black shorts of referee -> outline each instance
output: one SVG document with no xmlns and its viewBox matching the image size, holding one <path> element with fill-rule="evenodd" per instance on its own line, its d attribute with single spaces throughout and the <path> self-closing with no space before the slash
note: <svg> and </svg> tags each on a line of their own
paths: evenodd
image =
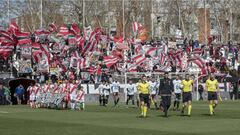
<svg viewBox="0 0 240 135">
<path fill-rule="evenodd" d="M 217 92 L 208 91 L 208 100 L 218 100 Z"/>
<path fill-rule="evenodd" d="M 149 98 L 150 94 L 144 94 L 140 93 L 139 95 L 140 101 L 145 103 L 146 105 L 149 101 Z"/>
<path fill-rule="evenodd" d="M 183 103 L 185 103 L 189 101 L 192 101 L 192 93 L 190 92 L 183 92 L 182 95 L 183 99 Z"/>
</svg>

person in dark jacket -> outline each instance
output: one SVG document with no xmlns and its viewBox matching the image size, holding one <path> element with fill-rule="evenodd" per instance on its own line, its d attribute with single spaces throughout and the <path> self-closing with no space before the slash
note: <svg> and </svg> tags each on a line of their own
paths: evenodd
<svg viewBox="0 0 240 135">
<path fill-rule="evenodd" d="M 173 93 L 173 84 L 172 80 L 168 77 L 168 73 L 167 72 L 164 74 L 164 78 L 160 80 L 159 93 L 159 94 L 161 97 L 160 107 L 161 111 L 165 112 L 164 113 L 164 117 L 168 117 L 168 109 L 170 108 L 171 102 L 171 96 Z"/>
</svg>

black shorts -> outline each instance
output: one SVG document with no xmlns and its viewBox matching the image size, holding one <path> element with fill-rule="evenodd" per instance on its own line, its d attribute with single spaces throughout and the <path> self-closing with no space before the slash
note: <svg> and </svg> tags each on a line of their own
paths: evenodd
<svg viewBox="0 0 240 135">
<path fill-rule="evenodd" d="M 181 93 L 175 93 L 175 99 L 176 101 L 180 101 L 181 99 Z"/>
<path fill-rule="evenodd" d="M 183 92 L 182 96 L 183 98 L 183 103 L 190 101 L 192 101 L 192 93 L 190 92 Z"/>
<path fill-rule="evenodd" d="M 134 95 L 127 95 L 127 99 L 132 100 L 134 100 Z"/>
<path fill-rule="evenodd" d="M 139 94 L 140 101 L 142 102 L 143 101 L 146 105 L 149 101 L 149 94 Z"/>
<path fill-rule="evenodd" d="M 156 98 L 156 94 L 152 94 L 151 97 L 153 99 L 155 99 Z"/>
<path fill-rule="evenodd" d="M 119 94 L 119 92 L 113 92 L 114 97 L 115 96 L 118 96 Z"/>
<path fill-rule="evenodd" d="M 218 100 L 217 92 L 208 92 L 208 100 Z"/>
</svg>

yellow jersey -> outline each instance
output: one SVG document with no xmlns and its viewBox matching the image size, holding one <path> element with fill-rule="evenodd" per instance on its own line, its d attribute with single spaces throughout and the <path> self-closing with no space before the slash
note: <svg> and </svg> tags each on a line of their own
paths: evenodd
<svg viewBox="0 0 240 135">
<path fill-rule="evenodd" d="M 186 81 L 188 80 L 184 80 L 180 83 L 183 85 L 183 92 L 191 92 L 192 91 L 191 86 L 192 84 L 193 86 L 193 80 L 189 79 L 191 80 Z"/>
<path fill-rule="evenodd" d="M 150 92 L 150 84 L 147 82 L 143 83 L 139 83 L 137 87 L 139 92 L 139 93 L 144 94 L 149 94 Z"/>
<path fill-rule="evenodd" d="M 208 79 L 206 82 L 205 87 L 206 85 L 206 90 L 212 92 L 216 92 L 218 88 L 218 81 L 216 79 L 212 81 L 213 80 Z"/>
</svg>

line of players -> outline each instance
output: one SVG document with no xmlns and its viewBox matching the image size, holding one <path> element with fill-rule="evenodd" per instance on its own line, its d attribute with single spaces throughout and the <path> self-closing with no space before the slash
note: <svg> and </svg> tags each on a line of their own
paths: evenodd
<svg viewBox="0 0 240 135">
<path fill-rule="evenodd" d="M 36 99 L 41 96 L 41 94 L 45 93 L 58 94 L 63 94 L 65 95 L 61 105 L 60 108 L 64 109 L 71 108 L 72 110 L 77 109 L 85 110 L 85 94 L 84 90 L 82 86 L 80 86 L 80 81 L 68 81 L 70 82 L 66 81 L 68 80 L 57 83 L 52 83 L 51 81 L 47 81 L 47 83 L 41 85 L 38 83 L 34 84 L 36 85 L 31 84 L 28 88 L 27 90 L 29 93 L 29 103 L 31 108 L 48 107 L 49 107 L 49 104 L 41 103 L 36 102 Z"/>
<path fill-rule="evenodd" d="M 187 73 L 185 79 L 181 79 L 178 74 L 174 80 L 169 78 L 168 73 L 165 73 L 163 79 L 160 79 L 160 83 L 155 79 L 148 78 L 144 75 L 139 82 L 134 85 L 131 79 L 126 87 L 126 91 L 127 95 L 126 106 L 131 99 L 133 105 L 135 105 L 135 98 L 137 102 L 137 106 L 141 108 L 141 117 L 146 117 L 147 111 L 152 103 L 156 109 L 160 109 L 164 114 L 165 117 L 168 117 L 168 111 L 171 105 L 171 99 L 174 95 L 174 103 L 173 110 L 180 111 L 180 104 L 181 98 L 183 103 L 181 113 L 183 115 L 186 108 L 187 108 L 187 116 L 191 116 L 192 106 L 192 91 L 194 87 L 194 82 Z M 116 80 L 111 84 L 105 81 L 103 81 L 98 88 L 99 92 L 99 101 L 100 105 L 107 106 L 109 97 L 111 91 L 113 93 L 114 105 L 117 106 L 119 101 L 119 97 L 120 85 Z M 214 115 L 214 110 L 218 103 L 218 96 L 220 99 L 219 92 L 218 82 L 213 75 L 209 75 L 209 77 L 206 82 L 205 89 L 208 94 L 209 106 L 210 111 L 210 115 Z M 161 97 L 161 101 L 159 107 L 157 104 L 158 95 L 162 96 Z"/>
<path fill-rule="evenodd" d="M 164 112 L 164 117 L 168 117 L 168 109 L 170 108 L 171 104 L 171 95 L 175 96 L 174 105 L 173 109 L 175 110 L 179 110 L 179 106 L 181 98 L 181 94 L 182 96 L 182 101 L 183 103 L 181 113 L 183 115 L 186 108 L 187 108 L 187 116 L 191 116 L 192 106 L 192 90 L 194 87 L 194 81 L 190 78 L 188 74 L 185 77 L 182 81 L 178 75 L 174 80 L 170 79 L 167 72 L 166 72 L 163 79 L 160 79 L 159 88 L 159 94 L 161 97 L 161 101 L 159 106 L 161 111 Z M 208 79 L 206 81 L 205 85 L 206 89 L 205 89 L 208 96 L 210 115 L 214 115 L 214 111 L 218 104 L 218 97 L 220 101 L 221 99 L 221 95 L 220 97 L 218 82 L 214 77 L 213 75 L 209 75 Z M 147 80 L 145 76 L 143 76 L 140 83 L 136 86 L 139 92 L 139 97 L 141 104 L 140 109 L 141 107 L 141 117 L 146 117 L 147 112 L 148 108 L 149 100 L 152 97 L 151 92 L 152 83 L 147 82 Z"/>
</svg>

